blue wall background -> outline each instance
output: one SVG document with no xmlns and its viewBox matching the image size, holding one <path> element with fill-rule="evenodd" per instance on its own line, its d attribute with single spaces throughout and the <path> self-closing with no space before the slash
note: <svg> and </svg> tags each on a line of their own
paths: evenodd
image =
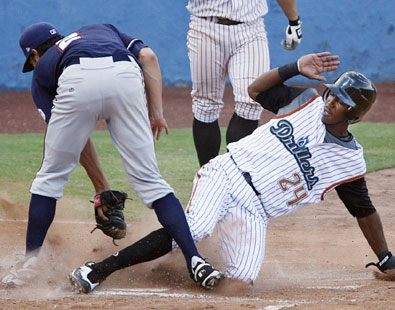
<svg viewBox="0 0 395 310">
<path fill-rule="evenodd" d="M 188 30 L 189 14 L 186 8 L 186 0 L 71 0 L 0 0 L 0 91 L 17 90 L 26 90 L 30 88 L 31 73 L 22 74 L 21 70 L 24 62 L 24 57 L 18 43 L 20 35 L 27 26 L 35 22 L 46 21 L 54 24 L 65 35 L 84 25 L 94 23 L 112 23 L 122 31 L 140 38 L 156 52 L 160 62 L 165 86 L 181 86 L 190 85 L 189 66 L 186 44 L 186 35 Z M 395 81 L 395 1 L 381 0 L 333 0 L 329 1 L 319 0 L 298 0 L 298 7 L 302 22 L 303 38 L 302 43 L 296 50 L 291 52 L 283 49 L 279 42 L 283 39 L 287 21 L 276 1 L 268 0 L 269 13 L 264 17 L 268 34 L 272 68 L 291 61 L 307 53 L 328 50 L 341 56 L 342 65 L 339 71 L 354 70 L 361 71 L 376 82 Z M 325 74 L 328 80 L 334 79 L 339 72 Z M 294 82 L 307 82 L 303 77 L 297 77 Z"/>
</svg>

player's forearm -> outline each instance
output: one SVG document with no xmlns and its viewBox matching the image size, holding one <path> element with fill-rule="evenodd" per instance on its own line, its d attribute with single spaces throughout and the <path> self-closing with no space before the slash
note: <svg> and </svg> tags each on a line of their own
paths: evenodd
<svg viewBox="0 0 395 310">
<path fill-rule="evenodd" d="M 254 100 L 255 100 L 259 93 L 263 92 L 277 85 L 282 83 L 283 81 L 280 76 L 278 70 L 278 68 L 274 68 L 258 77 L 254 82 L 249 85 L 248 89 L 248 93 L 250 97 Z"/>
<path fill-rule="evenodd" d="M 297 7 L 296 0 L 277 0 L 277 1 L 279 5 L 282 9 L 284 13 L 290 21 L 294 21 L 298 19 L 298 12 Z"/>
<path fill-rule="evenodd" d="M 151 49 L 147 48 L 143 48 L 139 54 L 139 60 L 142 66 L 145 85 L 146 93 L 147 100 L 150 117 L 157 119 L 163 117 L 162 96 L 162 78 L 159 64 L 158 60 L 156 56 Z"/>
<path fill-rule="evenodd" d="M 248 92 L 250 97 L 255 101 L 259 94 L 264 92 L 276 86 L 278 86 L 287 80 L 301 73 L 299 69 L 299 60 L 285 65 L 275 68 L 265 73 L 256 79 L 248 88 Z M 309 63 L 308 60 L 312 61 L 312 55 L 306 61 L 306 67 Z"/>
<path fill-rule="evenodd" d="M 92 140 L 89 138 L 82 152 L 81 151 L 80 162 L 85 169 L 88 175 L 91 180 L 97 194 L 110 189 L 110 186 L 105 176 L 98 158 L 98 156 Z"/>
<path fill-rule="evenodd" d="M 388 249 L 381 221 L 378 213 L 376 212 L 368 216 L 360 218 L 357 218 L 358 223 L 360 228 L 369 244 L 376 255 L 383 253 L 384 251 Z"/>
</svg>

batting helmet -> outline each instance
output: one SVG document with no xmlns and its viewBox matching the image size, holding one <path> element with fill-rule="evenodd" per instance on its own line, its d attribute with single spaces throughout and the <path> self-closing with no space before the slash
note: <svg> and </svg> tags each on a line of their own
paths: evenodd
<svg viewBox="0 0 395 310">
<path fill-rule="evenodd" d="M 324 101 L 330 92 L 331 92 L 349 107 L 346 112 L 346 117 L 350 124 L 359 122 L 372 106 L 376 98 L 376 86 L 365 76 L 359 72 L 349 71 L 340 75 L 333 84 L 324 84 L 326 89 L 323 95 Z"/>
</svg>

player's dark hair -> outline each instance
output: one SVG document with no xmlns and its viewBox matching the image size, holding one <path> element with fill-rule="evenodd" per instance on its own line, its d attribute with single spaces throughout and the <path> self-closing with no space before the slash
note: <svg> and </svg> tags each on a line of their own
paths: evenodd
<svg viewBox="0 0 395 310">
<path fill-rule="evenodd" d="M 40 57 L 51 47 L 58 41 L 64 38 L 64 36 L 60 35 L 58 35 L 48 40 L 40 45 L 37 49 L 37 51 L 40 56 Z"/>
</svg>

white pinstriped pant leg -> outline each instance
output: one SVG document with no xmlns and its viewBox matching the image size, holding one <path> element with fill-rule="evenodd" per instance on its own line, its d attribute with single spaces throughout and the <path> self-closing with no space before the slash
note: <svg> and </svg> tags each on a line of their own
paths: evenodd
<svg viewBox="0 0 395 310">
<path fill-rule="evenodd" d="M 197 242 L 210 236 L 211 236 L 217 223 L 225 216 L 231 199 L 230 192 L 230 183 L 220 164 L 220 156 L 210 161 L 210 163 L 203 166 L 195 176 L 193 189 L 186 211 L 186 216 L 191 232 L 193 239 Z"/>
<path fill-rule="evenodd" d="M 245 210 L 236 207 L 230 210 L 224 220 L 218 223 L 218 235 L 221 242 L 221 256 L 227 264 L 224 273 L 227 278 L 234 278 L 249 282 L 254 282 L 258 276 L 260 268 L 264 259 L 265 254 L 266 234 L 267 222 L 262 219 L 251 214 Z"/>
<path fill-rule="evenodd" d="M 270 69 L 270 57 L 264 23 L 262 17 L 250 23 L 244 23 L 237 25 L 223 25 L 208 21 L 191 15 L 190 27 L 187 38 L 187 43 L 192 83 L 192 110 L 195 118 L 200 121 L 209 123 L 218 119 L 224 104 L 223 99 L 225 85 L 228 74 L 233 87 L 236 105 L 235 110 L 238 115 L 246 119 L 256 120 L 260 118 L 263 108 L 249 97 L 247 89 L 250 83 L 263 73 Z"/>
<path fill-rule="evenodd" d="M 254 281 L 259 273 L 260 267 L 264 258 L 267 218 L 259 199 L 243 177 L 238 169 L 230 158 L 229 152 L 215 158 L 201 168 L 195 177 L 193 189 L 189 204 L 186 209 L 186 216 L 193 239 L 197 242 L 212 235 L 215 227 L 217 227 L 221 244 L 221 255 L 226 264 L 225 275 L 230 278 L 236 278 L 247 282 Z M 175 241 L 172 247 L 176 247 Z"/>
<path fill-rule="evenodd" d="M 203 122 L 209 123 L 218 119 L 223 105 L 223 98 L 226 80 L 228 75 L 228 71 L 227 67 L 229 56 L 229 39 L 227 26 L 217 24 L 191 15 L 190 26 L 187 37 L 187 43 L 191 74 L 192 86 L 192 110 L 195 118 Z"/>
<path fill-rule="evenodd" d="M 258 77 L 270 69 L 270 58 L 268 44 L 264 22 L 261 17 L 257 20 L 252 22 L 229 27 L 231 42 L 231 55 L 228 67 L 230 81 L 232 85 L 235 101 L 235 111 L 237 115 L 245 119 L 252 120 L 259 120 L 263 109 L 261 105 L 251 99 L 248 94 L 248 86 Z"/>
<path fill-rule="evenodd" d="M 266 231 L 268 220 L 266 213 L 258 197 L 242 176 L 238 168 L 228 155 L 229 159 L 222 161 L 225 170 L 229 178 L 232 185 L 232 203 L 226 215 L 218 224 L 218 233 L 221 244 L 221 255 L 226 263 L 226 267 L 224 271 L 226 277 L 239 279 L 248 282 L 252 282 L 256 280 L 265 254 Z"/>
</svg>

